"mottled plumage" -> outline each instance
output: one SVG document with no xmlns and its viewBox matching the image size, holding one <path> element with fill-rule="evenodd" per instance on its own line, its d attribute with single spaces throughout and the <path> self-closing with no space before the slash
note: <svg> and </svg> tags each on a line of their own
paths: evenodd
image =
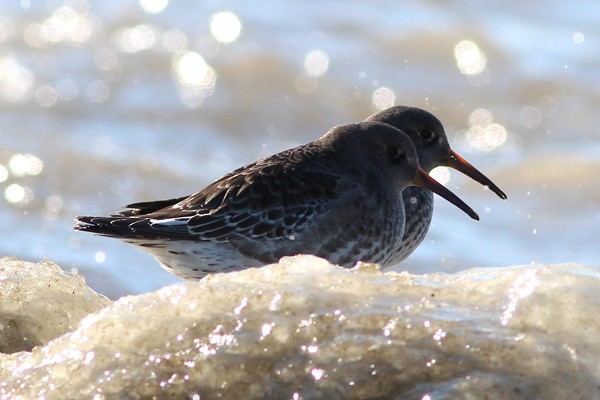
<svg viewBox="0 0 600 400">
<path fill-rule="evenodd" d="M 404 207 L 401 191 L 409 185 L 418 184 L 435 191 L 477 220 L 477 215 L 464 203 L 419 168 L 414 146 L 405 134 L 392 126 L 376 122 L 365 122 L 334 128 L 318 140 L 277 154 L 235 170 L 193 195 L 174 199 L 130 204 L 128 209 L 109 217 L 78 217 L 75 229 L 118 238 L 142 248 L 154 256 L 168 271 L 185 278 L 200 278 L 208 273 L 238 270 L 277 261 L 282 256 L 304 253 L 317 255 L 337 264 L 349 267 L 360 261 L 389 264 L 399 249 L 404 229 Z"/>
<path fill-rule="evenodd" d="M 506 199 L 506 195 L 490 180 L 451 149 L 442 124 L 436 117 L 424 110 L 415 107 L 395 106 L 370 116 L 366 121 L 375 121 L 389 124 L 403 131 L 410 138 L 414 145 L 418 156 L 420 167 L 429 172 L 437 166 L 448 166 L 456 169 L 489 188 L 501 198 Z M 419 245 L 423 241 L 431 223 L 433 210 L 433 192 L 419 187 L 412 186 L 405 189 L 402 194 L 405 207 L 405 228 L 400 249 L 390 261 L 390 265 L 399 263 L 411 254 Z"/>
</svg>

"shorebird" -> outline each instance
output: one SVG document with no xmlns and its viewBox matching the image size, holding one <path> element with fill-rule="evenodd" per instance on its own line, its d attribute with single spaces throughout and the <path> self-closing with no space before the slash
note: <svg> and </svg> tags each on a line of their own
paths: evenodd
<svg viewBox="0 0 600 400">
<path fill-rule="evenodd" d="M 435 192 L 478 221 L 478 215 L 453 193 L 434 180 L 419 167 L 416 150 L 407 135 L 390 125 L 377 122 L 364 122 L 334 127 L 318 140 L 276 154 L 240 168 L 224 176 L 195 194 L 174 199 L 131 204 L 118 214 L 108 217 L 78 216 L 74 229 L 120 239 L 141 248 L 152 255 L 168 271 L 183 278 L 201 278 L 209 273 L 234 271 L 278 261 L 283 255 L 313 254 L 345 267 L 352 267 L 359 261 L 388 264 L 398 250 L 404 230 L 405 211 L 401 192 L 410 185 L 416 185 Z"/>
<path fill-rule="evenodd" d="M 502 199 L 507 199 L 506 194 L 501 190 L 489 179 L 463 158 L 451 149 L 443 125 L 434 115 L 420 108 L 404 106 L 394 106 L 368 117 L 366 121 L 373 121 L 386 123 L 401 130 L 410 138 L 414 145 L 417 153 L 420 167 L 428 172 L 439 166 L 445 166 L 453 168 L 461 172 L 490 189 Z M 402 244 L 392 260 L 389 260 L 389 265 L 396 265 L 411 254 L 425 238 L 431 222 L 434 202 L 432 192 L 416 186 L 410 186 L 403 191 L 402 195 L 405 207 L 405 224 Z"/>
</svg>

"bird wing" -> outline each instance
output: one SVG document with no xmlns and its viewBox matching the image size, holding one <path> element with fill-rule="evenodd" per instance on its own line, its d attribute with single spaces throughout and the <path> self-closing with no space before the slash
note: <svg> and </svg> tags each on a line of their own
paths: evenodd
<svg viewBox="0 0 600 400">
<path fill-rule="evenodd" d="M 119 211 L 116 215 L 129 217 L 138 216 L 142 216 L 151 213 L 153 213 L 165 208 L 170 207 L 184 200 L 190 196 L 184 196 L 182 197 L 155 201 L 141 202 L 129 204 L 125 206 L 125 210 Z"/>
<path fill-rule="evenodd" d="M 341 238 L 349 232 L 344 232 L 346 225 L 335 223 L 340 220 L 357 221 L 364 212 L 356 207 L 361 199 L 376 202 L 355 176 L 342 173 L 327 166 L 335 155 L 309 144 L 298 148 L 288 150 L 240 168 L 224 176 L 197 193 L 183 198 L 131 204 L 130 209 L 111 217 L 77 217 L 76 229 L 127 240 L 144 240 L 144 246 L 150 246 L 153 240 L 175 240 L 208 241 L 230 247 L 249 258 L 265 262 L 277 261 L 281 256 L 300 253 L 319 254 L 341 251 L 346 244 L 341 240 L 325 243 L 323 238 L 336 237 Z"/>
<path fill-rule="evenodd" d="M 111 217 L 78 217 L 77 229 L 125 239 L 130 238 L 162 238 L 168 240 L 204 240 L 228 242 L 236 247 L 264 247 L 265 251 L 281 247 L 280 240 L 289 238 L 310 228 L 316 217 L 322 214 L 324 210 L 335 207 L 335 202 L 345 191 L 355 190 L 358 185 L 352 180 L 337 173 L 323 168 L 321 163 L 304 159 L 293 163 L 293 154 L 291 150 L 238 169 L 226 175 L 196 194 L 183 198 L 131 204 L 131 208 Z M 247 250 L 254 254 L 257 249 Z M 281 162 L 280 157 L 285 158 L 286 162 Z"/>
<path fill-rule="evenodd" d="M 227 175 L 199 192 L 166 209 L 145 216 L 153 220 L 155 228 L 161 226 L 181 229 L 182 216 L 189 216 L 185 222 L 189 234 L 196 239 L 213 240 L 235 240 L 235 238 L 250 238 L 254 240 L 274 240 L 291 235 L 307 228 L 314 217 L 323 211 L 331 201 L 337 198 L 344 189 L 351 185 L 339 175 L 326 171 L 304 168 L 300 170 L 292 166 L 254 164 L 250 166 Z"/>
<path fill-rule="evenodd" d="M 278 169 L 263 168 L 257 173 L 252 169 L 225 178 L 215 183 L 196 195 L 185 200 L 180 205 L 183 209 L 200 207 L 203 211 L 191 217 L 187 223 L 187 228 L 192 236 L 206 240 L 227 242 L 241 253 L 264 262 L 275 262 L 283 255 L 301 252 L 315 253 L 319 245 L 313 249 L 302 237 L 312 236 L 319 225 L 315 223 L 329 213 L 344 196 L 344 192 L 356 190 L 358 185 L 349 179 L 328 171 L 290 168 Z"/>
</svg>

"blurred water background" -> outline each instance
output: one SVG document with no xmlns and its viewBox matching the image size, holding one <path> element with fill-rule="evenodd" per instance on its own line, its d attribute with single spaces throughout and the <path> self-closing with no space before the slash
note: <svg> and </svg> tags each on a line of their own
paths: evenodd
<svg viewBox="0 0 600 400">
<path fill-rule="evenodd" d="M 112 297 L 149 291 L 177 281 L 142 252 L 121 242 L 72 231 L 75 215 L 106 215 L 129 203 L 191 194 L 237 166 L 319 137 L 332 126 L 357 121 L 393 104 L 415 105 L 433 112 L 445 125 L 452 147 L 498 184 L 509 195 L 506 202 L 454 171 L 436 170 L 435 175 L 481 214 L 477 223 L 437 197 L 433 225 L 425 242 L 409 259 L 394 269 L 420 273 L 438 271 L 453 272 L 471 267 L 570 262 L 599 266 L 600 204 L 600 152 L 598 120 L 600 105 L 600 3 L 593 1 L 470 2 L 458 1 L 397 2 L 382 0 L 367 2 L 333 0 L 319 3 L 289 0 L 260 2 L 139 0 L 135 1 L 19 1 L 1 3 L 0 8 L 0 254 L 36 261 L 46 258 L 66 268 L 76 267 L 93 288 Z"/>
</svg>

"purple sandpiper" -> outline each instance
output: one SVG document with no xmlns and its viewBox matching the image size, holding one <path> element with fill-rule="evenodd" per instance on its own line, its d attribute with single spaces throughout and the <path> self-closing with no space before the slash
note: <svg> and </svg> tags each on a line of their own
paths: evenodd
<svg viewBox="0 0 600 400">
<path fill-rule="evenodd" d="M 183 278 L 200 278 L 209 273 L 234 271 L 278 261 L 283 255 L 314 254 L 344 267 L 352 267 L 359 261 L 387 264 L 398 251 L 404 229 L 404 207 L 401 191 L 410 185 L 418 185 L 435 192 L 461 209 L 474 219 L 478 219 L 477 214 L 455 195 L 420 169 L 415 148 L 406 134 L 390 125 L 377 122 L 363 122 L 333 128 L 318 140 L 282 152 L 235 170 L 193 195 L 176 199 L 132 204 L 119 214 L 108 217 L 81 216 L 76 219 L 75 229 L 116 238 L 137 246 L 154 256 L 165 269 Z"/>
<path fill-rule="evenodd" d="M 447 166 L 458 170 L 490 189 L 502 199 L 507 199 L 506 194 L 501 190 L 488 178 L 450 148 L 442 123 L 432 114 L 419 108 L 404 106 L 395 106 L 370 116 L 366 121 L 375 121 L 389 124 L 403 131 L 412 141 L 417 152 L 420 167 L 429 172 L 434 168 L 440 166 Z M 433 195 L 431 191 L 414 186 L 410 186 L 404 190 L 402 194 L 405 206 L 405 224 L 402 245 L 397 253 L 387 262 L 390 266 L 399 263 L 411 254 L 423 241 L 431 223 L 433 208 Z"/>
</svg>

